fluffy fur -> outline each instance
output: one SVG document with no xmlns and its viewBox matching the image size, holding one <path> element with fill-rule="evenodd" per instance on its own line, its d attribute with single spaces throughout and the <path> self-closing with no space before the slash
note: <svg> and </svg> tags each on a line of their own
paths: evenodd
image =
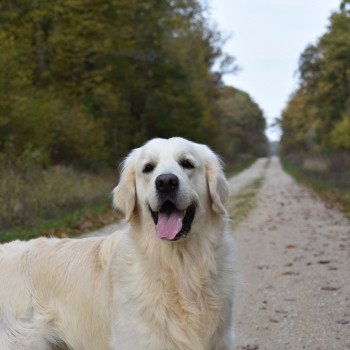
<svg viewBox="0 0 350 350">
<path fill-rule="evenodd" d="M 179 138 L 165 139 L 155 139 L 132 152 L 124 163 L 120 181 L 114 192 L 114 205 L 123 212 L 128 223 L 124 230 L 105 237 L 74 239 L 41 238 L 25 242 L 17 241 L 0 246 L 0 350 L 32 349 L 41 350 L 53 349 L 61 344 L 75 350 L 113 349 L 118 350 L 224 350 L 233 349 L 233 332 L 231 324 L 233 291 L 234 243 L 228 229 L 224 204 L 228 194 L 228 187 L 218 157 L 207 147 Z M 182 209 L 196 202 L 196 212 L 191 229 L 186 238 L 175 242 L 157 238 L 150 208 L 155 210 L 160 206 L 155 187 L 155 178 L 162 173 L 174 173 L 179 179 L 178 207 Z M 188 159 L 195 168 L 189 170 L 180 165 L 183 159 Z M 143 172 L 145 165 L 150 162 L 155 166 L 151 173 Z"/>
</svg>

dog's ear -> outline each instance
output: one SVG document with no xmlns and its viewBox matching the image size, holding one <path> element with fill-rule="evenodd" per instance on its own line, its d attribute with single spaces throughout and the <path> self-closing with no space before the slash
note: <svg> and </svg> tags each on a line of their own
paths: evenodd
<svg viewBox="0 0 350 350">
<path fill-rule="evenodd" d="M 136 193 L 135 170 L 135 151 L 134 149 L 124 161 L 122 165 L 122 171 L 121 171 L 119 184 L 117 186 L 113 191 L 113 204 L 116 209 L 124 213 L 126 222 L 130 221 L 134 213 L 136 206 Z"/>
<path fill-rule="evenodd" d="M 228 198 L 229 194 L 229 185 L 225 177 L 220 159 L 209 147 L 205 146 L 206 159 L 205 163 L 207 182 L 208 182 L 209 192 L 212 202 L 212 208 L 215 213 L 226 216 L 227 212 L 224 206 Z"/>
</svg>

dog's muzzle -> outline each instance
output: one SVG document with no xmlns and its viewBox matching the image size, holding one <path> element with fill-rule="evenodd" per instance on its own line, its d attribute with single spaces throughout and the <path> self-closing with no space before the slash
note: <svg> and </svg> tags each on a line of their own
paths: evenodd
<svg viewBox="0 0 350 350">
<path fill-rule="evenodd" d="M 159 209 L 155 212 L 149 205 L 152 217 L 156 226 L 156 231 L 158 238 L 165 239 L 172 241 L 176 241 L 186 237 L 191 228 L 192 223 L 195 215 L 196 208 L 195 204 L 191 204 L 184 210 L 179 209 L 177 205 L 180 185 L 179 179 L 175 174 L 169 173 L 165 173 L 158 176 L 155 181 L 155 185 L 157 193 L 158 201 L 161 205 Z"/>
<path fill-rule="evenodd" d="M 193 203 L 186 208 L 186 210 L 179 210 L 172 201 L 167 200 L 163 204 L 158 212 L 153 210 L 149 207 L 153 219 L 156 226 L 156 232 L 158 237 L 162 239 L 166 239 L 172 241 L 177 241 L 181 239 L 186 238 L 188 233 L 190 232 L 192 223 L 194 219 L 196 210 L 196 205 Z"/>
</svg>

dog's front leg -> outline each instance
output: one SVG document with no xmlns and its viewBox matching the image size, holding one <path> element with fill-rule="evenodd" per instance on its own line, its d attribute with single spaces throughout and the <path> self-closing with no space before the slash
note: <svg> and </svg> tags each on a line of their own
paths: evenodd
<svg viewBox="0 0 350 350">
<path fill-rule="evenodd" d="M 232 324 L 232 300 L 228 300 L 225 308 L 223 308 L 223 312 L 221 321 L 210 346 L 210 350 L 234 350 L 235 336 L 234 330 Z"/>
<path fill-rule="evenodd" d="M 226 329 L 219 332 L 218 332 L 217 336 L 216 341 L 210 348 L 210 350 L 234 350 L 234 339 L 235 337 L 234 332 L 232 328 L 226 328 Z"/>
</svg>

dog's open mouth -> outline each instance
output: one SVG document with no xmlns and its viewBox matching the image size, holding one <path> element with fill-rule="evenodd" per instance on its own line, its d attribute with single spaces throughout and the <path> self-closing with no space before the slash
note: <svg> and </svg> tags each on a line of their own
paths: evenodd
<svg viewBox="0 0 350 350">
<path fill-rule="evenodd" d="M 158 237 L 162 239 L 168 239 L 166 240 L 176 241 L 186 237 L 188 233 L 191 229 L 191 225 L 193 221 L 195 214 L 196 207 L 194 203 L 188 206 L 186 210 L 180 210 L 170 201 L 165 201 L 158 212 L 153 211 L 150 207 L 151 214 L 153 219 L 156 226 L 156 232 Z"/>
</svg>

